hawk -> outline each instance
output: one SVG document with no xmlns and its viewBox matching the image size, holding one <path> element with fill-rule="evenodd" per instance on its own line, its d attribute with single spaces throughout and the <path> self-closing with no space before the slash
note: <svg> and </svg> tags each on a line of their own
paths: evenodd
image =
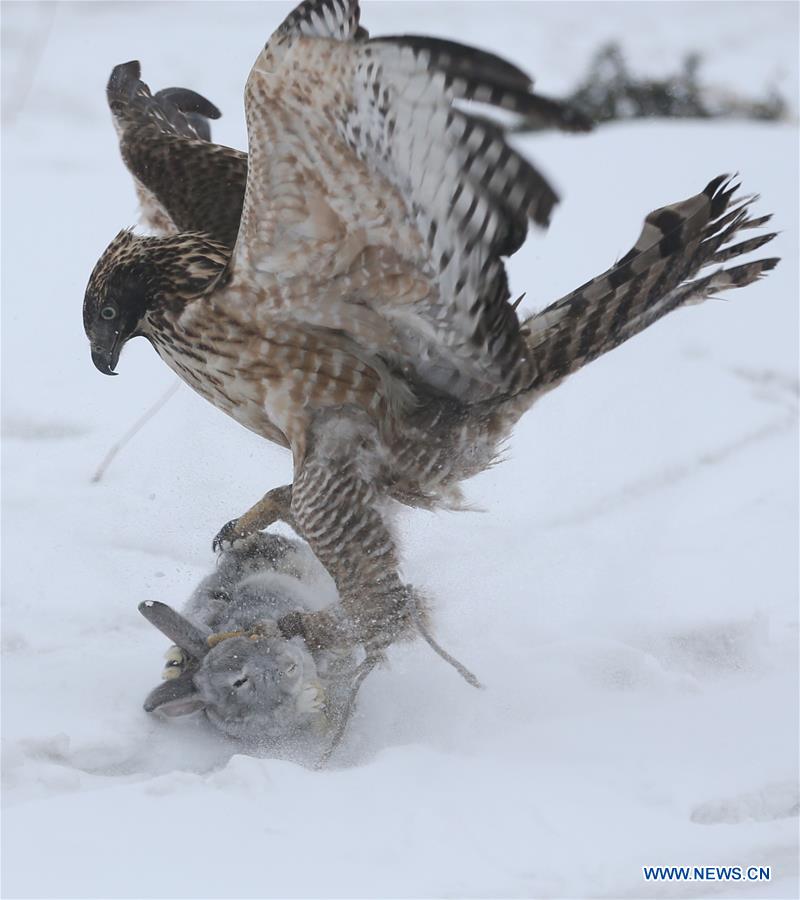
<svg viewBox="0 0 800 900">
<path fill-rule="evenodd" d="M 292 451 L 294 483 L 274 489 L 216 536 L 217 546 L 284 520 L 305 538 L 337 583 L 342 608 L 286 615 L 279 624 L 286 637 L 301 635 L 315 648 L 356 640 L 374 657 L 415 626 L 420 598 L 402 579 L 388 513 L 394 502 L 424 508 L 461 505 L 460 482 L 489 466 L 519 417 L 565 377 L 637 334 L 674 309 L 753 282 L 777 264 L 777 258 L 721 265 L 765 244 L 775 235 L 739 236 L 769 220 L 749 214 L 752 197 L 738 197 L 731 178 L 717 176 L 698 195 L 650 213 L 635 246 L 611 268 L 536 314 L 520 320 L 509 290 L 504 261 L 524 243 L 529 225 L 546 226 L 558 197 L 546 178 L 508 142 L 509 130 L 549 128 L 584 131 L 590 124 L 570 107 L 535 93 L 528 74 L 494 54 L 445 40 L 415 36 L 370 37 L 359 23 L 358 0 L 305 0 L 286 18 L 257 57 L 244 91 L 250 156 L 209 142 L 205 125 L 217 109 L 195 93 L 176 88 L 151 95 L 135 62 L 116 67 L 107 91 L 125 161 L 136 181 L 147 219 L 163 233 L 153 237 L 122 230 L 106 249 L 91 274 L 84 301 L 84 323 L 96 368 L 113 375 L 125 342 L 141 335 L 186 383 L 244 426 Z"/>
</svg>

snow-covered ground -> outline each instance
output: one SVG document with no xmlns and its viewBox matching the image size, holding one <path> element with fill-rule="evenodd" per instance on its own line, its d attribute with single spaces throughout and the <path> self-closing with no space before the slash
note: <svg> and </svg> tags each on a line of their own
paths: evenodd
<svg viewBox="0 0 800 900">
<path fill-rule="evenodd" d="M 766 280 L 730 297 L 676 314 L 548 395 L 519 426 L 505 463 L 466 486 L 483 513 L 408 514 L 402 522 L 407 574 L 435 597 L 437 633 L 486 683 L 474 692 L 421 643 L 392 650 L 391 665 L 366 681 L 356 721 L 332 769 L 317 773 L 288 760 L 247 758 L 197 721 L 166 725 L 145 716 L 140 703 L 158 678 L 165 641 L 135 610 L 144 597 L 179 603 L 214 562 L 209 540 L 221 524 L 291 474 L 289 455 L 258 440 L 183 388 L 122 454 L 99 485 L 89 478 L 107 449 L 174 379 L 144 341 L 126 349 L 117 379 L 101 378 L 91 364 L 81 322 L 82 291 L 95 259 L 119 228 L 136 221 L 135 197 L 117 152 L 102 89 L 112 64 L 138 57 L 151 85 L 183 84 L 204 92 L 226 112 L 214 133 L 221 142 L 245 146 L 241 93 L 251 60 L 290 6 L 281 4 L 3 4 L 3 736 L 4 740 L 3 897 L 797 897 L 798 658 L 797 654 L 798 136 L 796 120 L 785 124 L 652 122 L 607 127 L 588 137 L 540 136 L 525 145 L 565 194 L 549 234 L 533 236 L 513 263 L 513 287 L 541 306 L 601 270 L 631 245 L 646 211 L 697 192 L 714 174 L 737 170 L 783 232 L 770 248 L 785 260 Z M 707 78 L 750 94 L 779 83 L 796 109 L 798 7 L 791 3 L 372 4 L 363 15 L 372 32 L 430 31 L 503 51 L 537 75 L 542 91 L 566 91 L 599 41 L 621 36 L 636 70 L 664 74 L 691 48 L 707 53 Z M 642 865 L 771 865 L 771 883 L 656 884 L 643 882 Z"/>
</svg>

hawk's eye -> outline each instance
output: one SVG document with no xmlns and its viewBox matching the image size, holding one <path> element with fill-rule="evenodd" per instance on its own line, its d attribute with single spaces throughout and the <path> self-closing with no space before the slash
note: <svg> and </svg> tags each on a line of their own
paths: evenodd
<svg viewBox="0 0 800 900">
<path fill-rule="evenodd" d="M 110 306 L 106 306 L 101 309 L 100 314 L 102 318 L 106 320 L 110 320 L 116 317 L 117 311 L 114 307 Z"/>
</svg>

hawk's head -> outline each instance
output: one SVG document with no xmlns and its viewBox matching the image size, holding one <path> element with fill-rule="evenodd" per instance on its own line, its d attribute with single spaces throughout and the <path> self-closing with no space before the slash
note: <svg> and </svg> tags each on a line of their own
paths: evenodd
<svg viewBox="0 0 800 900">
<path fill-rule="evenodd" d="M 99 372 L 113 376 L 123 346 L 130 338 L 141 335 L 148 336 L 147 314 L 156 309 L 180 308 L 189 300 L 204 292 L 224 269 L 231 251 L 203 235 L 181 234 L 165 237 L 143 237 L 123 229 L 105 251 L 94 268 L 86 290 L 83 309 L 84 328 L 91 345 L 92 359 Z"/>
<path fill-rule="evenodd" d="M 99 371 L 112 376 L 122 348 L 128 339 L 136 335 L 146 311 L 150 289 L 156 273 L 140 245 L 141 239 L 127 229 L 119 233 L 103 254 L 93 270 L 85 295 L 83 310 L 84 328 L 91 345 L 92 360 Z"/>
</svg>

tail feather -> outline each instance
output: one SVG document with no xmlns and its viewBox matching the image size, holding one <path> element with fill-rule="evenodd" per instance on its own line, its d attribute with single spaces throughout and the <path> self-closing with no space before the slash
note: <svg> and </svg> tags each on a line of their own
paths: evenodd
<svg viewBox="0 0 800 900">
<path fill-rule="evenodd" d="M 721 263 L 738 256 L 754 251 L 769 242 L 775 237 L 775 233 L 769 233 L 749 240 L 743 241 L 726 248 L 717 251 L 710 261 L 714 263 Z"/>
<path fill-rule="evenodd" d="M 544 390 L 641 331 L 677 307 L 701 301 L 719 292 L 751 284 L 778 263 L 778 258 L 762 259 L 697 277 L 706 266 L 723 263 L 758 249 L 776 237 L 773 232 L 730 244 L 741 231 L 765 225 L 772 216 L 749 217 L 749 209 L 758 196 L 740 197 L 732 204 L 738 185 L 728 176 L 718 176 L 697 196 L 649 213 L 635 246 L 610 269 L 526 320 L 522 325 L 535 372 L 530 390 Z"/>
<path fill-rule="evenodd" d="M 721 269 L 707 276 L 683 284 L 668 294 L 656 308 L 644 314 L 629 328 L 623 328 L 620 333 L 621 343 L 648 327 L 668 312 L 681 306 L 696 304 L 713 297 L 723 291 L 746 286 L 758 280 L 778 264 L 780 258 L 768 258 L 726 269 Z"/>
<path fill-rule="evenodd" d="M 761 227 L 769 222 L 773 217 L 772 213 L 749 220 L 741 226 L 741 230 L 750 229 Z"/>
</svg>

